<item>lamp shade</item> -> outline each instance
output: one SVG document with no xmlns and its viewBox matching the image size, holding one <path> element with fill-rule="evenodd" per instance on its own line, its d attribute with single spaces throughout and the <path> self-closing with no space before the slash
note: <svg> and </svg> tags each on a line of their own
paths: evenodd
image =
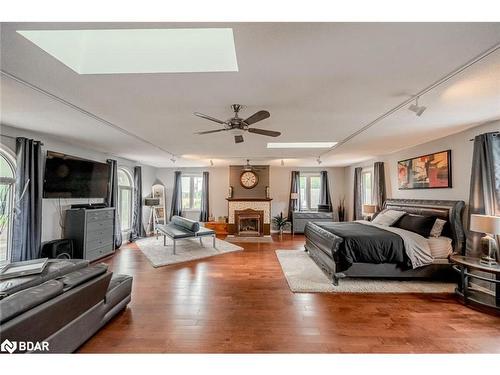
<svg viewBox="0 0 500 375">
<path fill-rule="evenodd" d="M 496 234 L 494 235 L 500 234 L 500 216 L 484 215 L 472 214 L 470 222 L 470 230 L 475 232 L 491 234 Z"/>
<path fill-rule="evenodd" d="M 297 200 L 299 198 L 299 194 L 297 193 L 291 193 L 290 198 L 293 200 Z"/>
<path fill-rule="evenodd" d="M 376 205 L 369 204 L 365 204 L 364 206 L 363 204 L 363 212 L 368 214 L 372 214 L 376 212 Z"/>
</svg>

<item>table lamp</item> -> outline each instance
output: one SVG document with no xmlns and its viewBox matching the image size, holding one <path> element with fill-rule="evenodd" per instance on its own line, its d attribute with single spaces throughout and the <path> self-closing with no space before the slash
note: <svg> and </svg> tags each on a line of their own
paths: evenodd
<svg viewBox="0 0 500 375">
<path fill-rule="evenodd" d="M 483 239 L 487 241 L 488 250 L 488 254 L 482 256 L 480 262 L 487 265 L 493 265 L 497 263 L 495 259 L 496 245 L 495 235 L 500 235 L 500 216 L 472 214 L 470 222 L 470 230 L 475 232 L 482 233 L 486 234 Z"/>
<path fill-rule="evenodd" d="M 376 207 L 378 206 L 371 204 L 364 204 L 362 208 L 363 212 L 364 213 L 369 215 L 371 217 L 376 211 Z"/>
</svg>

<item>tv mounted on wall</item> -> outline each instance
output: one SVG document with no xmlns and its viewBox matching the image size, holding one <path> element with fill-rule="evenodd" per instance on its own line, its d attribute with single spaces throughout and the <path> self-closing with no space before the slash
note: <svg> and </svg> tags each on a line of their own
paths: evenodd
<svg viewBox="0 0 500 375">
<path fill-rule="evenodd" d="M 47 151 L 47 155 L 45 169 L 43 198 L 106 198 L 108 191 L 108 184 L 110 172 L 110 166 L 106 163 L 97 162 L 51 151 Z"/>
</svg>

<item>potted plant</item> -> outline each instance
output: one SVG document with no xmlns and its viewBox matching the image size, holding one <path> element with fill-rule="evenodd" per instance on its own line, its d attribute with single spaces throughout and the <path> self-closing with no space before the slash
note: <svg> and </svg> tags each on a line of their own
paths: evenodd
<svg viewBox="0 0 500 375">
<path fill-rule="evenodd" d="M 273 223 L 275 226 L 279 231 L 280 236 L 282 236 L 284 228 L 290 223 L 287 218 L 283 217 L 283 213 L 281 211 L 280 215 L 275 215 L 277 216 L 273 217 Z"/>
</svg>

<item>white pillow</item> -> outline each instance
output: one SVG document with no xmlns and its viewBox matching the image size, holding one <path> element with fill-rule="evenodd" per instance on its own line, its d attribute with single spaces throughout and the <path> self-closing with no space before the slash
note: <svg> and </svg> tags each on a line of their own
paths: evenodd
<svg viewBox="0 0 500 375">
<path fill-rule="evenodd" d="M 400 219 L 405 213 L 404 211 L 392 210 L 387 210 L 383 211 L 374 218 L 372 223 L 385 226 L 390 226 Z"/>
<path fill-rule="evenodd" d="M 436 238 L 440 237 L 443 230 L 444 226 L 446 223 L 446 221 L 441 219 L 437 218 L 432 228 L 430 233 L 430 237 L 434 237 Z"/>
<path fill-rule="evenodd" d="M 432 257 L 436 259 L 446 259 L 453 250 L 452 245 L 452 240 L 446 237 L 442 237 L 434 238 L 436 237 L 431 237 L 427 239 Z"/>
</svg>

